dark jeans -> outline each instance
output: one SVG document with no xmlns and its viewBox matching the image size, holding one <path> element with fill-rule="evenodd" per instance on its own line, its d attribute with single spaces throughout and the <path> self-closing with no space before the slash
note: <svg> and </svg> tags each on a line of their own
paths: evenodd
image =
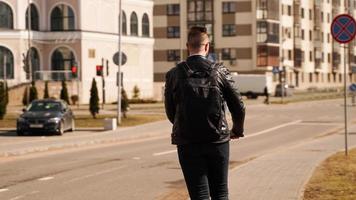
<svg viewBox="0 0 356 200">
<path fill-rule="evenodd" d="M 203 144 L 181 145 L 178 146 L 178 154 L 180 163 L 191 200 L 209 200 L 211 195 L 211 200 L 228 200 L 228 176 L 229 154 L 229 142 L 221 144 Z"/>
</svg>

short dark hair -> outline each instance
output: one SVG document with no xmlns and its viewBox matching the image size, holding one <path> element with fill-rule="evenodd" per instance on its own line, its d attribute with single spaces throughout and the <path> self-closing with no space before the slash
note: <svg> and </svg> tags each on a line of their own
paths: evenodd
<svg viewBox="0 0 356 200">
<path fill-rule="evenodd" d="M 203 45 L 203 42 L 208 39 L 209 39 L 206 27 L 194 26 L 190 28 L 188 35 L 188 39 L 187 43 L 190 47 L 195 49 L 200 48 L 201 45 Z"/>
</svg>

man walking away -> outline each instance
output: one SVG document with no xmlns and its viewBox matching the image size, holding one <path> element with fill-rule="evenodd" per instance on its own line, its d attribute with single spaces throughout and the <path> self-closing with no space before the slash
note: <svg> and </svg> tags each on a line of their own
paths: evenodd
<svg viewBox="0 0 356 200">
<path fill-rule="evenodd" d="M 166 74 L 165 103 L 166 113 L 168 118 L 173 125 L 171 137 L 173 144 L 177 145 L 179 160 L 191 200 L 228 200 L 228 176 L 229 154 L 229 143 L 230 139 L 237 139 L 243 137 L 245 112 L 245 108 L 241 96 L 236 87 L 229 71 L 221 64 L 210 61 L 206 57 L 209 51 L 209 39 L 206 28 L 202 27 L 193 27 L 189 30 L 187 45 L 189 56 L 186 61 L 180 63 Z M 230 132 L 225 116 L 225 104 L 226 102 L 232 116 L 233 126 Z"/>
</svg>

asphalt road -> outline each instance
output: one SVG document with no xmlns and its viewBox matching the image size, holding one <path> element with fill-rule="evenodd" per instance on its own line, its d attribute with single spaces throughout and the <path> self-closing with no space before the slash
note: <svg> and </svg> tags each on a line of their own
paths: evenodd
<svg viewBox="0 0 356 200">
<path fill-rule="evenodd" d="M 187 199 L 184 194 L 185 188 L 177 158 L 175 146 L 170 145 L 169 128 L 168 123 L 166 127 L 156 126 L 157 130 L 167 130 L 167 135 L 153 138 L 144 138 L 137 142 L 123 142 L 76 149 L 52 151 L 11 158 L 0 158 L 0 200 L 17 200 L 21 199 L 32 200 L 95 200 L 99 199 L 132 200 L 142 200 Z M 231 168 L 265 154 L 336 132 L 336 130 L 343 127 L 343 113 L 342 100 L 334 100 L 332 101 L 308 102 L 285 105 L 253 105 L 247 107 L 246 130 L 246 138 L 231 142 Z M 36 137 L 19 138 L 13 137 L 4 137 L 0 135 L 0 142 L 17 139 L 22 140 L 40 140 Z M 356 107 L 349 107 L 350 123 L 355 123 Z M 63 137 L 74 137 L 69 134 Z"/>
</svg>

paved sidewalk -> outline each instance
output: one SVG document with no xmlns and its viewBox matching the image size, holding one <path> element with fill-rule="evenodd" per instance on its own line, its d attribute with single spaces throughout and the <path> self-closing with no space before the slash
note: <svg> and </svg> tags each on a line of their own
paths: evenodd
<svg viewBox="0 0 356 200">
<path fill-rule="evenodd" d="M 234 169 L 230 173 L 230 199 L 237 200 L 302 200 L 304 188 L 316 167 L 324 160 L 331 155 L 339 151 L 344 149 L 344 137 L 343 133 L 337 134 L 317 139 L 269 154 L 256 159 Z M 356 147 L 356 125 L 354 125 L 350 128 L 349 143 L 350 147 Z"/>
<path fill-rule="evenodd" d="M 0 143 L 0 158 L 3 157 L 23 155 L 25 154 L 37 152 L 42 152 L 50 150 L 63 149 L 73 148 L 85 146 L 89 146 L 95 144 L 102 144 L 118 142 L 136 141 L 141 139 L 145 139 L 161 137 L 170 137 L 169 132 L 171 128 L 171 124 L 166 120 L 165 120 L 132 127 L 120 128 L 114 131 L 100 131 L 96 133 L 84 134 L 84 133 L 76 135 L 75 134 L 67 136 L 39 137 L 34 138 L 32 141 L 16 141 L 5 143 Z"/>
</svg>

